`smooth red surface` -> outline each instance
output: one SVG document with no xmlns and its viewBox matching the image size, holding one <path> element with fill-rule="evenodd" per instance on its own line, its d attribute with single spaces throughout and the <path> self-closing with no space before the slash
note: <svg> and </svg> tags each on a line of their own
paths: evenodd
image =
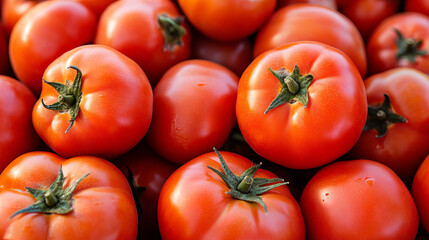
<svg viewBox="0 0 429 240">
<path fill-rule="evenodd" d="M 427 203 L 427 199 L 429 199 L 429 154 L 419 167 L 416 173 L 413 181 L 412 190 L 412 195 L 416 204 L 419 213 L 420 221 L 426 231 L 429 232 L 429 206 Z"/>
<path fill-rule="evenodd" d="M 306 186 L 301 197 L 300 203 L 305 221 L 307 239 L 357 239 L 414 239 L 417 233 L 419 222 L 417 210 L 410 192 L 394 172 L 384 165 L 370 160 L 350 160 L 334 163 L 323 168 L 315 174 Z"/>
<path fill-rule="evenodd" d="M 177 163 L 182 164 L 204 153 L 212 151 L 213 147 L 221 148 L 226 141 L 230 132 L 236 123 L 235 110 L 238 82 L 239 78 L 231 71 L 221 65 L 205 60 L 189 60 L 180 63 L 169 69 L 154 89 L 154 109 L 152 123 L 147 134 L 147 142 L 155 152 L 167 160 Z"/>
</svg>

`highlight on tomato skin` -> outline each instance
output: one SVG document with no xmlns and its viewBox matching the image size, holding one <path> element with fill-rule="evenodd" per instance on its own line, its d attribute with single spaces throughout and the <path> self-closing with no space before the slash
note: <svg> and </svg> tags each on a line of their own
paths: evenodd
<svg viewBox="0 0 429 240">
<path fill-rule="evenodd" d="M 300 201 L 306 227 L 306 238 L 311 239 L 415 239 L 419 226 L 419 218 L 416 206 L 409 190 L 397 175 L 388 167 L 375 161 L 363 159 L 341 161 L 329 164 L 321 169 L 313 176 L 304 189 Z"/>
</svg>

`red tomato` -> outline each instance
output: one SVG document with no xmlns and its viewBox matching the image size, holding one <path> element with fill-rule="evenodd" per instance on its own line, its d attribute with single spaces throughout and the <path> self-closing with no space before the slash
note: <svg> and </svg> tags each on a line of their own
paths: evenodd
<svg viewBox="0 0 429 240">
<path fill-rule="evenodd" d="M 404 12 L 396 14 L 385 19 L 378 25 L 369 38 L 367 44 L 367 52 L 370 74 L 379 73 L 397 67 L 411 67 L 419 70 L 425 73 L 429 73 L 429 17 L 415 12 Z"/>
<path fill-rule="evenodd" d="M 256 32 L 275 10 L 276 0 L 260 0 L 256 1 L 250 0 L 230 0 L 226 1 L 212 0 L 207 0 L 203 1 L 199 0 L 178 0 L 179 5 L 188 20 L 203 34 L 213 39 L 220 41 L 236 41 L 247 37 Z"/>
<path fill-rule="evenodd" d="M 191 58 L 203 59 L 207 60 L 212 61 L 225 66 L 234 72 L 237 76 L 241 76 L 245 69 L 251 62 L 253 59 L 252 50 L 253 52 L 253 45 L 250 38 L 245 38 L 237 41 L 231 42 L 220 42 L 206 37 L 197 31 L 193 31 L 192 35 Z"/>
<path fill-rule="evenodd" d="M 137 231 L 137 215 L 132 193 L 126 179 L 119 169 L 105 160 L 94 157 L 78 157 L 66 160 L 52 153 L 44 152 L 31 152 L 20 156 L 11 163 L 0 176 L 0 237 L 4 239 L 72 239 L 136 239 Z M 62 167 L 63 177 L 59 172 Z M 33 209 L 27 208 L 33 205 Z"/>
<path fill-rule="evenodd" d="M 337 10 L 337 5 L 335 0 L 277 0 L 277 9 L 281 8 L 288 5 L 299 3 L 304 3 L 315 4 L 323 6 L 330 8 L 334 10 Z"/>
<path fill-rule="evenodd" d="M 128 151 L 142 139 L 149 127 L 152 115 L 153 98 L 150 83 L 141 68 L 133 61 L 121 53 L 109 47 L 101 45 L 86 45 L 68 51 L 49 65 L 44 74 L 45 82 L 39 99 L 34 107 L 33 114 L 33 123 L 36 130 L 45 143 L 62 157 L 69 157 L 81 155 L 92 155 L 110 159 L 118 156 Z"/>
<path fill-rule="evenodd" d="M 182 166 L 171 175 L 161 190 L 158 207 L 158 217 L 161 235 L 164 240 L 199 239 L 292 239 L 296 240 L 304 239 L 304 224 L 300 208 L 298 204 L 282 181 L 269 171 L 258 169 L 259 165 L 255 165 L 246 158 L 234 153 L 222 151 L 217 155 L 212 152 L 200 156 Z M 231 180 L 236 183 L 226 184 L 218 173 Z M 253 179 L 253 185 L 242 184 L 244 179 Z M 255 194 L 264 188 L 269 191 L 259 194 Z M 263 188 L 259 187 L 262 182 L 268 183 Z M 245 169 L 253 168 L 244 174 Z M 248 192 L 244 191 L 247 187 L 251 187 Z M 220 156 L 225 161 L 220 163 Z M 237 185 L 242 185 L 239 189 Z"/>
<path fill-rule="evenodd" d="M 358 139 L 364 126 L 367 112 L 367 104 L 364 85 L 359 73 L 352 61 L 341 51 L 325 44 L 314 42 L 295 42 L 261 54 L 253 61 L 242 75 L 239 83 L 236 112 L 238 124 L 245 139 L 256 152 L 266 159 L 286 167 L 300 169 L 317 167 L 335 160 L 351 149 Z"/>
<path fill-rule="evenodd" d="M 106 45 L 116 49 L 129 57 L 138 63 L 143 69 L 147 75 L 152 85 L 155 86 L 166 70 L 177 63 L 185 60 L 190 57 L 190 30 L 176 6 L 170 0 L 147 0 L 145 1 L 119 1 L 111 5 L 101 16 L 95 40 L 95 43 Z"/>
<path fill-rule="evenodd" d="M 256 35 L 253 55 L 255 57 L 263 52 L 285 44 L 297 41 L 317 41 L 337 48 L 345 53 L 351 58 L 358 69 L 362 77 L 366 75 L 367 66 L 364 42 L 358 30 L 351 21 L 341 14 L 334 10 L 325 7 L 309 4 L 294 4 L 278 10 L 272 16 Z"/>
<path fill-rule="evenodd" d="M 359 30 L 364 39 L 367 39 L 372 32 L 378 25 L 382 21 L 386 18 L 398 12 L 400 4 L 400 0 L 352 0 L 343 5 L 340 11 L 354 23 Z"/>
<path fill-rule="evenodd" d="M 38 147 L 40 140 L 33 127 L 31 119 L 31 113 L 36 100 L 35 96 L 32 93 L 26 86 L 18 81 L 7 76 L 0 76 L 0 88 L 2 92 L 0 95 L 0 163 L 0 173 L 13 160 L 21 154 L 34 150 Z"/>
<path fill-rule="evenodd" d="M 429 234 L 429 205 L 427 204 L 427 200 L 429 197 L 429 154 L 419 167 L 417 171 L 413 180 L 412 187 L 412 195 L 416 204 L 419 213 L 420 221 L 424 228 Z"/>
<path fill-rule="evenodd" d="M 405 3 L 405 11 L 418 12 L 426 15 L 429 16 L 429 1 L 425 0 L 406 0 Z"/>
<path fill-rule="evenodd" d="M 91 42 L 95 33 L 96 21 L 94 14 L 81 4 L 69 1 L 46 1 L 36 5 L 24 15 L 15 26 L 11 35 L 9 48 L 11 64 L 14 72 L 19 80 L 25 83 L 33 92 L 37 96 L 39 95 L 42 87 L 42 79 L 43 73 L 48 65 L 63 53 L 78 46 Z"/>
<path fill-rule="evenodd" d="M 6 35 L 10 37 L 12 30 L 20 18 L 35 5 L 46 0 L 3 0 L 1 12 L 1 18 L 6 30 Z M 118 0 L 67 0 L 72 1 L 80 3 L 88 7 L 96 16 L 100 16 L 106 7 L 112 3 Z"/>
<path fill-rule="evenodd" d="M 167 178 L 179 167 L 163 159 L 158 156 L 152 151 L 142 142 L 132 150 L 124 155 L 116 159 L 114 163 L 116 163 L 127 177 L 133 191 L 139 216 L 139 227 L 137 239 L 160 239 L 160 234 L 158 226 L 157 211 L 158 198 L 163 185 Z"/>
<path fill-rule="evenodd" d="M 214 147 L 220 148 L 226 141 L 236 122 L 235 113 L 235 105 L 239 78 L 224 66 L 204 60 L 187 60 L 174 66 L 167 71 L 154 90 L 154 110 L 152 123 L 147 134 L 147 142 L 155 152 L 167 160 L 177 163 L 182 164 L 202 154 L 210 151 Z"/>
<path fill-rule="evenodd" d="M 403 183 L 394 172 L 384 165 L 370 160 L 353 160 L 334 163 L 323 168 L 315 174 L 304 189 L 300 202 L 305 221 L 307 239 L 347 239 L 351 240 L 364 239 L 412 239 L 416 236 L 419 224 L 419 217 L 411 194 Z"/>
<path fill-rule="evenodd" d="M 367 124 L 367 130 L 363 132 L 359 140 L 352 150 L 349 154 L 348 158 L 364 158 L 374 160 L 383 163 L 395 171 L 402 179 L 406 184 L 411 183 L 413 177 L 418 167 L 429 152 L 429 112 L 429 76 L 417 70 L 410 68 L 397 68 L 371 76 L 365 80 L 365 84 L 368 100 L 368 104 L 373 110 L 369 111 L 368 116 L 375 120 L 377 125 L 373 125 Z M 378 120 L 376 117 L 382 104 L 385 100 L 384 94 L 388 95 L 391 105 L 391 111 L 382 110 L 387 116 Z M 395 122 L 393 117 L 396 117 L 390 111 L 398 115 L 403 117 L 406 122 Z"/>
</svg>

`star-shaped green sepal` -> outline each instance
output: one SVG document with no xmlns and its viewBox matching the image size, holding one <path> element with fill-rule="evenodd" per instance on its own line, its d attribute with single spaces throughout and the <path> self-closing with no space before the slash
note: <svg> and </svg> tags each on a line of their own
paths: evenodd
<svg viewBox="0 0 429 240">
<path fill-rule="evenodd" d="M 218 156 L 224 173 L 210 166 L 206 166 L 219 175 L 222 179 L 227 185 L 231 189 L 226 193 L 237 199 L 260 204 L 264 209 L 267 214 L 267 207 L 260 196 L 258 196 L 270 190 L 283 185 L 288 184 L 288 182 L 284 182 L 284 180 L 280 178 L 267 179 L 263 178 L 253 178 L 257 170 L 258 170 L 262 163 L 257 164 L 244 171 L 241 176 L 235 175 L 229 168 L 224 159 L 218 151 L 214 147 L 214 150 Z"/>
<path fill-rule="evenodd" d="M 365 126 L 363 130 L 365 131 L 371 129 L 376 129 L 378 133 L 376 137 L 384 137 L 387 132 L 388 128 L 391 124 L 398 123 L 405 123 L 408 121 L 404 117 L 397 114 L 393 111 L 391 106 L 390 97 L 386 94 L 384 94 L 384 100 L 382 104 L 373 106 L 368 106 L 368 113 L 367 120 Z"/>
<path fill-rule="evenodd" d="M 70 115 L 69 126 L 65 132 L 66 134 L 70 130 L 74 123 L 78 115 L 80 107 L 79 105 L 82 97 L 82 89 L 81 91 L 82 83 L 82 72 L 78 67 L 74 66 L 70 66 L 67 68 L 71 68 L 77 71 L 73 84 L 68 79 L 65 84 L 54 82 L 49 82 L 44 79 L 42 79 L 44 83 L 48 84 L 56 90 L 59 94 L 56 102 L 52 104 L 48 105 L 45 104 L 43 99 L 41 99 L 41 102 L 44 107 L 50 110 L 62 112 L 69 112 Z"/>
<path fill-rule="evenodd" d="M 50 186 L 49 188 L 45 190 L 26 187 L 26 190 L 37 200 L 34 204 L 22 209 L 15 212 L 10 218 L 11 219 L 19 214 L 26 213 L 34 213 L 57 214 L 65 214 L 73 210 L 73 200 L 72 195 L 75 189 L 81 181 L 89 175 L 89 173 L 85 174 L 70 185 L 65 189 L 63 189 L 65 178 L 63 174 L 62 168 L 61 166 L 56 179 Z"/>
<path fill-rule="evenodd" d="M 176 45 L 179 46 L 183 46 L 183 43 L 182 38 L 186 33 L 186 29 L 183 27 L 181 25 L 184 20 L 184 16 L 175 17 L 173 18 L 163 13 L 164 14 L 159 14 L 157 18 L 158 24 L 164 37 L 164 46 L 163 50 L 166 51 L 173 51 Z"/>
<path fill-rule="evenodd" d="M 395 33 L 396 33 L 397 37 L 395 41 L 397 48 L 396 58 L 399 59 L 404 58 L 408 59 L 411 63 L 415 63 L 416 61 L 415 57 L 419 56 L 423 56 L 427 55 L 427 51 L 426 50 L 422 50 L 420 49 L 423 42 L 423 40 L 417 40 L 410 38 L 405 38 L 402 34 L 398 29 L 394 29 Z"/>
<path fill-rule="evenodd" d="M 308 89 L 314 77 L 310 74 L 304 75 L 304 76 L 300 74 L 299 69 L 296 64 L 291 74 L 284 67 L 277 71 L 273 71 L 270 67 L 269 69 L 274 76 L 278 79 L 281 85 L 281 89 L 276 97 L 270 104 L 264 113 L 266 114 L 271 110 L 285 103 L 293 103 L 297 101 L 303 104 L 305 109 L 307 107 L 309 99 L 308 96 Z"/>
</svg>

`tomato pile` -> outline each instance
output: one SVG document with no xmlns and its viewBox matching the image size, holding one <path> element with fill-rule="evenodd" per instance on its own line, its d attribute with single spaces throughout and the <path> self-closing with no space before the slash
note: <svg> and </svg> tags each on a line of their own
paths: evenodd
<svg viewBox="0 0 429 240">
<path fill-rule="evenodd" d="M 167 240 L 190 239 L 429 239 L 429 0 L 190 0 L 1 0 L 0 61 L 0 239 L 163 239 Z"/>
</svg>

